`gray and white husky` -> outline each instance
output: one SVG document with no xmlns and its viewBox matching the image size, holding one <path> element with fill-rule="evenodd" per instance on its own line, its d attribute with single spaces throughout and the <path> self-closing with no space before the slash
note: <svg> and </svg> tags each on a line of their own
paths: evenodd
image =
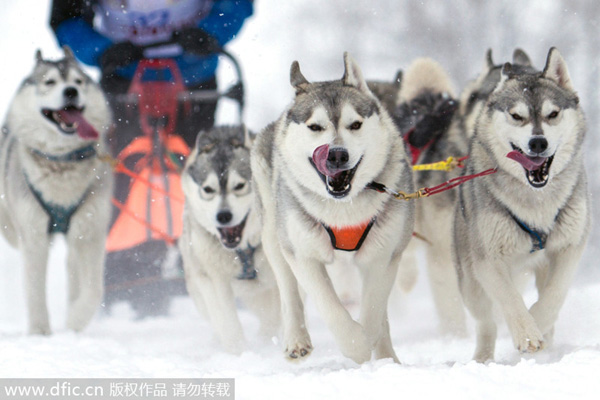
<svg viewBox="0 0 600 400">
<path fill-rule="evenodd" d="M 515 347 L 522 352 L 537 352 L 552 340 L 555 323 L 590 231 L 590 201 L 583 163 L 582 144 L 585 133 L 584 116 L 570 79 L 566 63 L 557 49 L 551 48 L 543 71 L 521 70 L 508 62 L 501 68 L 499 81 L 486 99 L 474 125 L 474 130 L 470 144 L 470 157 L 465 173 L 469 174 L 495 167 L 498 173 L 470 181 L 460 187 L 454 215 L 453 256 L 464 301 L 476 321 L 477 341 L 474 359 L 481 362 L 493 359 L 497 330 L 492 311 L 494 304 L 501 310 L 512 336 Z M 528 309 L 517 287 L 516 277 L 532 269 L 535 275 L 539 299 Z"/>
<path fill-rule="evenodd" d="M 247 128 L 237 126 L 213 128 L 198 135 L 195 147 L 187 161 L 182 176 L 182 185 L 186 199 L 183 220 L 183 232 L 179 240 L 188 291 L 198 308 L 208 316 L 226 350 L 235 353 L 242 352 L 245 341 L 243 331 L 237 314 L 235 298 L 240 297 L 245 305 L 257 314 L 261 323 L 261 334 L 273 336 L 278 333 L 280 305 L 276 283 L 260 244 L 261 233 L 259 216 L 255 210 L 255 198 L 251 185 L 250 151 L 251 141 Z"/>
<path fill-rule="evenodd" d="M 50 334 L 50 328 L 46 303 L 46 271 L 49 248 L 54 233 L 65 234 L 68 250 L 67 262 L 69 286 L 67 327 L 77 331 L 83 329 L 91 319 L 100 304 L 103 294 L 103 275 L 105 239 L 110 216 L 110 204 L 112 173 L 109 165 L 99 160 L 98 153 L 105 152 L 105 136 L 111 125 L 111 115 L 102 91 L 79 67 L 71 51 L 65 47 L 65 58 L 58 61 L 44 60 L 38 50 L 32 74 L 24 80 L 9 108 L 0 141 L 0 227 L 9 243 L 20 250 L 24 261 L 27 305 L 29 316 L 29 332 L 35 334 Z"/>
<path fill-rule="evenodd" d="M 252 171 L 262 209 L 263 227 L 263 245 L 276 277 L 282 301 L 285 352 L 291 358 L 305 357 L 313 347 L 306 327 L 298 283 L 314 301 L 344 355 L 359 363 L 369 360 L 374 350 L 376 358 L 396 358 L 391 341 L 387 313 L 387 303 L 402 253 L 411 236 L 414 222 L 414 205 L 370 189 L 373 182 L 408 192 L 413 190 L 412 173 L 399 133 L 388 114 L 368 88 L 356 63 L 345 53 L 344 58 L 345 72 L 341 80 L 310 83 L 302 74 L 296 61 L 291 66 L 291 84 L 297 93 L 294 100 L 281 117 L 258 135 L 252 154 Z M 353 320 L 336 295 L 325 266 L 341 259 L 359 269 L 363 281 L 359 323 Z"/>
<path fill-rule="evenodd" d="M 461 94 L 459 102 L 455 97 L 452 82 L 443 67 L 433 59 L 421 58 L 413 61 L 403 74 L 399 73 L 394 82 L 385 84 L 377 81 L 375 93 L 386 105 L 401 132 L 414 164 L 427 164 L 445 160 L 449 157 L 459 158 L 467 154 L 469 132 L 486 99 L 500 79 L 501 65 L 493 64 L 491 50 L 487 52 L 483 70 L 479 76 L 468 84 Z M 451 227 L 456 199 L 456 189 L 417 201 L 415 232 L 419 235 L 410 242 L 400 267 L 399 284 L 405 290 L 410 289 L 416 280 L 416 250 L 421 247 L 425 250 L 428 275 L 442 333 L 466 334 L 465 312 L 458 285 L 455 269 L 451 261 Z M 451 172 L 437 171 L 415 171 L 415 181 L 418 188 L 433 187 L 459 175 L 461 170 L 457 169 Z M 522 50 L 516 49 L 513 56 L 514 68 L 525 69 L 530 68 L 529 58 Z"/>
</svg>

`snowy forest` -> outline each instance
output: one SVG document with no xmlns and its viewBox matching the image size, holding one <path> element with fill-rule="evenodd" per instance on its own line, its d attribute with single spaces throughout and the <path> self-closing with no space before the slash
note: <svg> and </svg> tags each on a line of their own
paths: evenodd
<svg viewBox="0 0 600 400">
<path fill-rule="evenodd" d="M 300 0 L 296 1 L 256 0 L 254 13 L 228 48 L 241 61 L 246 89 L 245 123 L 256 133 L 278 117 L 294 96 L 289 81 L 290 64 L 297 59 L 308 81 L 338 80 L 343 74 L 342 52 L 349 51 L 368 80 L 393 80 L 397 71 L 406 68 L 416 57 L 433 57 L 448 71 L 457 93 L 483 69 L 486 49 L 491 48 L 496 65 L 511 60 L 514 48 L 524 49 L 537 69 L 543 68 L 550 47 L 557 46 L 565 60 L 587 118 L 586 163 L 594 210 L 593 231 L 569 295 L 557 322 L 554 346 L 534 355 L 522 356 L 514 349 L 507 329 L 500 324 L 495 363 L 482 365 L 471 362 L 475 341 L 472 323 L 469 338 L 440 337 L 425 271 L 420 264 L 418 285 L 410 294 L 393 293 L 389 308 L 392 341 L 401 365 L 385 360 L 358 365 L 343 357 L 310 300 L 306 308 L 315 351 L 303 364 L 285 361 L 277 337 L 266 343 L 252 336 L 259 324 L 245 309 L 240 311 L 242 324 L 248 333 L 250 348 L 239 357 L 222 352 L 207 320 L 201 316 L 187 297 L 174 300 L 169 316 L 137 320 L 125 304 L 109 315 L 99 314 L 84 332 L 77 334 L 65 330 L 66 281 L 64 244 L 59 239 L 51 256 L 48 281 L 49 305 L 54 335 L 47 337 L 26 336 L 26 316 L 20 255 L 0 238 L 0 378 L 35 377 L 110 377 L 179 378 L 210 377 L 235 378 L 237 399 L 289 399 L 430 398 L 440 396 L 473 399 L 596 399 L 600 390 L 600 272 L 596 262 L 600 257 L 600 235 L 596 197 L 600 196 L 600 38 L 600 2 L 588 0 Z M 3 0 L 0 22 L 2 51 L 0 111 L 3 115 L 20 83 L 33 66 L 35 49 L 41 48 L 47 58 L 62 56 L 49 25 L 49 1 L 29 0 L 13 1 Z M 232 104 L 219 104 L 218 123 L 238 122 Z M 219 72 L 219 84 L 226 85 L 232 78 L 231 67 L 224 63 Z M 532 283 L 524 295 L 528 305 L 536 299 Z"/>
</svg>

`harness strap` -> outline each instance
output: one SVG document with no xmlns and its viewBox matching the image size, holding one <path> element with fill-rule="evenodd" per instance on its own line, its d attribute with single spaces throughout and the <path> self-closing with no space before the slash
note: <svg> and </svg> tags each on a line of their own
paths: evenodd
<svg viewBox="0 0 600 400">
<path fill-rule="evenodd" d="M 470 180 L 480 177 L 496 173 L 498 168 L 492 168 L 476 174 L 460 176 L 449 180 L 437 186 L 426 188 L 428 187 L 422 188 L 412 193 L 407 193 L 391 189 L 381 183 L 372 181 L 365 186 L 365 187 L 381 193 L 386 193 L 393 196 L 398 199 L 403 200 L 411 200 L 438 194 L 444 192 L 462 184 Z"/>
<path fill-rule="evenodd" d="M 529 253 L 532 253 L 544 249 L 547 241 L 548 234 L 542 231 L 534 229 L 526 225 L 526 224 L 511 213 L 509 213 L 513 220 L 516 222 L 520 229 L 527 233 L 531 237 L 532 241 L 532 248 Z"/>
<path fill-rule="evenodd" d="M 330 227 L 323 223 L 322 225 L 330 236 L 331 243 L 334 249 L 346 251 L 358 251 L 362 245 L 366 238 L 376 219 L 376 216 L 367 222 L 358 225 L 342 227 Z"/>
<path fill-rule="evenodd" d="M 36 189 L 30 181 L 26 173 L 24 173 L 25 179 L 30 190 L 49 218 L 47 234 L 60 233 L 66 234 L 69 230 L 71 218 L 83 203 L 89 194 L 91 187 L 87 189 L 81 198 L 70 207 L 66 207 L 45 201 L 41 192 Z M 31 153 L 35 155 L 46 159 L 53 162 L 80 162 L 97 156 L 96 147 L 95 143 L 90 145 L 80 148 L 63 155 L 56 155 L 45 153 L 36 149 L 30 148 Z"/>
<path fill-rule="evenodd" d="M 71 218 L 83 203 L 91 191 L 89 188 L 78 201 L 69 207 L 60 206 L 44 200 L 42 195 L 31 183 L 26 174 L 25 178 L 30 190 L 38 202 L 47 214 L 49 219 L 47 234 L 60 233 L 66 234 L 69 230 Z"/>
<path fill-rule="evenodd" d="M 248 248 L 244 250 L 240 249 L 236 249 L 236 253 L 240 260 L 242 264 L 242 269 L 241 273 L 237 277 L 237 279 L 242 280 L 254 280 L 257 276 L 257 272 L 255 268 L 254 259 L 254 255 L 256 248 L 252 246 L 248 245 Z"/>
<path fill-rule="evenodd" d="M 76 162 L 85 160 L 97 156 L 96 147 L 94 143 L 63 155 L 54 155 L 42 152 L 36 149 L 30 149 L 31 153 L 44 158 L 50 161 L 59 162 Z"/>
</svg>

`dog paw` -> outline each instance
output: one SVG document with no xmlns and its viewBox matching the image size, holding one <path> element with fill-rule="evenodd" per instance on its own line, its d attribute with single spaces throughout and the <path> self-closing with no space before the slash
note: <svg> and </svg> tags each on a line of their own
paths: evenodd
<svg viewBox="0 0 600 400">
<path fill-rule="evenodd" d="M 28 331 L 30 335 L 38 335 L 47 336 L 52 334 L 51 330 L 49 326 L 31 326 Z"/>
<path fill-rule="evenodd" d="M 516 339 L 515 343 L 517 348 L 519 352 L 524 353 L 534 353 L 544 348 L 544 342 L 542 334 L 538 331 L 539 332 L 530 332 Z"/>
<path fill-rule="evenodd" d="M 372 348 L 363 328 L 360 324 L 355 322 L 343 331 L 343 337 L 339 339 L 339 344 L 342 354 L 359 364 L 369 361 L 371 358 L 372 352 Z"/>
<path fill-rule="evenodd" d="M 225 351 L 233 355 L 241 355 L 244 350 L 244 346 L 245 347 L 243 342 L 239 342 L 235 343 L 224 343 L 222 344 Z"/>
<path fill-rule="evenodd" d="M 286 346 L 285 351 L 286 357 L 290 360 L 300 360 L 309 355 L 313 348 L 308 337 L 307 340 L 303 342 L 299 341 L 290 346 Z"/>
</svg>

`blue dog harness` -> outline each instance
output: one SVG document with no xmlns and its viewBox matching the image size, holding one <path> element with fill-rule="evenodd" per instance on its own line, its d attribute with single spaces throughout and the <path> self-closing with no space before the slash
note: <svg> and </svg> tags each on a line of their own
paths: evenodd
<svg viewBox="0 0 600 400">
<path fill-rule="evenodd" d="M 240 249 L 236 249 L 236 253 L 240 260 L 242 264 L 242 269 L 241 273 L 237 277 L 237 279 L 242 280 L 254 280 L 257 276 L 257 272 L 255 268 L 254 259 L 254 255 L 256 248 L 252 246 L 248 245 L 248 248 L 244 250 Z"/>
<path fill-rule="evenodd" d="M 91 190 L 88 188 L 81 198 L 71 206 L 66 207 L 45 201 L 42 195 L 32 184 L 26 174 L 24 174 L 27 183 L 32 193 L 40 205 L 47 214 L 49 218 L 47 234 L 60 233 L 66 234 L 68 232 L 71 218 L 85 201 Z M 31 148 L 31 152 L 50 161 L 57 162 L 78 162 L 97 156 L 95 145 L 90 145 L 79 149 L 78 149 L 64 155 L 58 156 L 47 154 Z"/>
<path fill-rule="evenodd" d="M 532 253 L 544 249 L 547 241 L 548 233 L 539 230 L 533 229 L 528 226 L 522 221 L 520 220 L 511 213 L 510 214 L 511 216 L 515 222 L 516 222 L 520 229 L 527 233 L 532 239 L 532 248 L 529 253 Z"/>
</svg>

